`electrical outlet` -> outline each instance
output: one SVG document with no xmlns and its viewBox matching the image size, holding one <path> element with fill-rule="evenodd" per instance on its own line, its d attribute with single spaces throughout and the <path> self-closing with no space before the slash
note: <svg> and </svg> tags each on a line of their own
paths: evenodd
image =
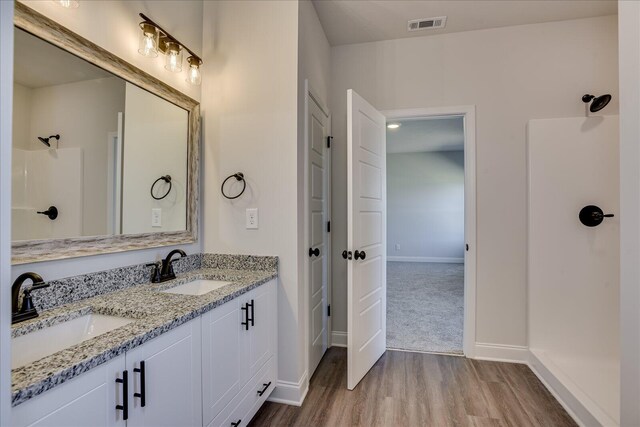
<svg viewBox="0 0 640 427">
<path fill-rule="evenodd" d="M 395 244 L 395 249 L 396 251 L 400 251 L 400 244 Z"/>
<path fill-rule="evenodd" d="M 250 208 L 246 209 L 246 229 L 258 229 L 258 209 L 256 208 Z"/>
<path fill-rule="evenodd" d="M 154 227 L 161 227 L 162 225 L 162 209 L 160 208 L 153 208 L 151 211 L 151 226 Z"/>
</svg>

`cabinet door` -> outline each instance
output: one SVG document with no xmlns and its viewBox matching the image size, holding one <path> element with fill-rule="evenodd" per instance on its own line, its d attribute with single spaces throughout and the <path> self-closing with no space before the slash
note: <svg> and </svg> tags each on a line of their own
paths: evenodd
<svg viewBox="0 0 640 427">
<path fill-rule="evenodd" d="M 201 397 L 201 335 L 200 318 L 196 318 L 126 353 L 126 363 L 129 370 L 131 401 L 127 427 L 150 426 L 202 426 Z M 144 396 L 145 406 L 141 405 Z M 144 368 L 140 363 L 144 361 Z"/>
<path fill-rule="evenodd" d="M 244 366 L 243 362 L 245 338 L 249 333 L 241 323 L 244 319 L 244 312 L 240 310 L 239 300 L 235 299 L 206 313 L 202 317 L 202 344 L 203 348 L 202 373 L 203 416 L 205 425 L 209 424 L 216 416 L 236 395 L 244 385 L 242 381 Z"/>
<path fill-rule="evenodd" d="M 264 364 L 274 353 L 275 344 L 274 333 L 276 326 L 275 318 L 276 314 L 275 287 L 275 281 L 272 281 L 251 291 L 243 300 L 250 303 L 253 301 L 253 310 L 249 310 L 253 320 L 249 329 L 249 337 L 247 347 L 248 371 L 249 377 L 254 376 Z"/>
<path fill-rule="evenodd" d="M 116 405 L 122 405 L 124 400 L 122 384 L 116 383 L 116 379 L 122 378 L 122 374 L 125 369 L 125 356 L 121 355 L 87 372 L 33 398 L 11 409 L 12 426 L 19 427 L 25 426 L 52 427 L 64 426 L 73 427 L 87 427 L 126 426 L 126 422 L 123 418 L 122 411 L 116 409 Z"/>
</svg>

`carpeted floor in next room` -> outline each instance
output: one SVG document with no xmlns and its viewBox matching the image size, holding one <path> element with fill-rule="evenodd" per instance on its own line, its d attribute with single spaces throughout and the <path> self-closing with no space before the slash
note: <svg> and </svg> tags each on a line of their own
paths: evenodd
<svg viewBox="0 0 640 427">
<path fill-rule="evenodd" d="M 463 318 L 464 264 L 393 262 L 387 262 L 387 347 L 393 349 L 462 354 Z"/>
</svg>

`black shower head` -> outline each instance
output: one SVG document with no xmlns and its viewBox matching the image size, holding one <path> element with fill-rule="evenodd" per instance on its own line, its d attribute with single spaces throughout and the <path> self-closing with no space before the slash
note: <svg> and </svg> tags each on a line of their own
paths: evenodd
<svg viewBox="0 0 640 427">
<path fill-rule="evenodd" d="M 38 137 L 39 140 L 48 147 L 50 147 L 50 143 L 49 140 L 53 138 L 57 140 L 55 141 L 59 141 L 61 135 L 57 134 L 56 135 L 52 135 L 48 137 Z"/>
<path fill-rule="evenodd" d="M 605 94 L 598 97 L 589 94 L 585 94 L 582 98 L 582 100 L 585 104 L 591 102 L 589 109 L 592 112 L 597 112 L 601 110 L 611 101 L 612 97 L 610 94 Z"/>
</svg>

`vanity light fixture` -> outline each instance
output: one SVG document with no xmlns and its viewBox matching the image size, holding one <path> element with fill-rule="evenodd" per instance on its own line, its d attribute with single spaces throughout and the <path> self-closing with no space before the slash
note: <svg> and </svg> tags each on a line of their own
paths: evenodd
<svg viewBox="0 0 640 427">
<path fill-rule="evenodd" d="M 74 9 L 79 7 L 79 1 L 75 0 L 53 0 L 54 2 L 55 3 L 62 7 L 70 9 Z"/>
<path fill-rule="evenodd" d="M 158 57 L 158 48 L 159 32 L 156 27 L 145 22 L 141 22 L 140 25 L 142 32 L 139 43 L 139 47 L 138 51 L 141 55 L 149 57 Z"/>
<path fill-rule="evenodd" d="M 202 61 L 196 57 L 190 56 L 186 59 L 189 65 L 188 74 L 186 81 L 191 84 L 197 86 L 201 84 L 201 75 L 200 68 Z"/>
<path fill-rule="evenodd" d="M 154 57 L 158 56 L 158 51 L 165 55 L 165 69 L 178 73 L 182 71 L 183 51 L 187 51 L 189 55 L 187 59 L 189 66 L 186 81 L 193 85 L 201 85 L 201 73 L 200 68 L 203 63 L 202 59 L 187 47 L 142 13 L 138 14 L 144 20 L 140 23 L 141 33 L 138 52 L 143 56 Z"/>
</svg>

